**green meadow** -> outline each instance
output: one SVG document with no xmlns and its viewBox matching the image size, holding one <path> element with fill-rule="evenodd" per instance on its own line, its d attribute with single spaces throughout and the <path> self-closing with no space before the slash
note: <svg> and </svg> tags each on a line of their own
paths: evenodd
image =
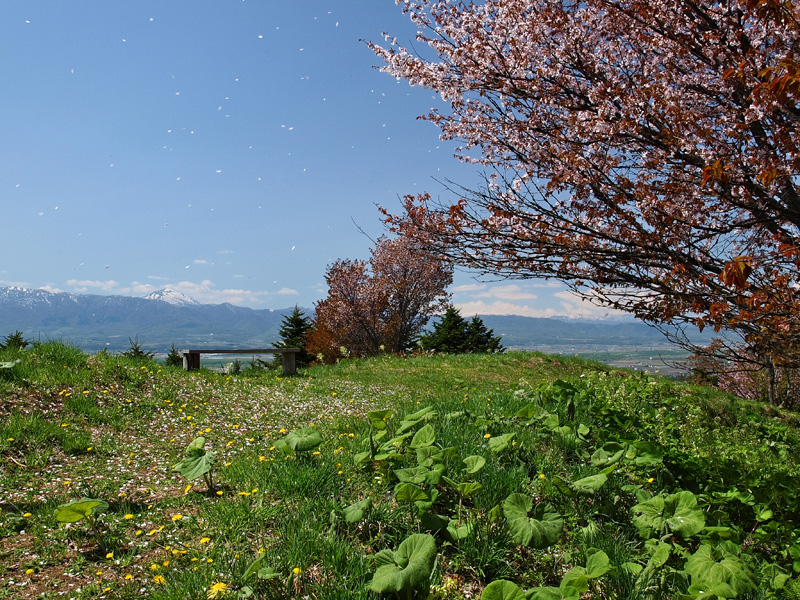
<svg viewBox="0 0 800 600">
<path fill-rule="evenodd" d="M 155 362 L 105 354 L 90 355 L 60 342 L 46 342 L 0 354 L 0 598 L 230 598 L 397 599 L 800 598 L 800 440 L 798 415 L 684 383 L 579 359 L 517 352 L 500 355 L 380 357 L 306 369 L 294 377 L 253 369 L 231 376 L 207 370 L 190 373 Z"/>
</svg>

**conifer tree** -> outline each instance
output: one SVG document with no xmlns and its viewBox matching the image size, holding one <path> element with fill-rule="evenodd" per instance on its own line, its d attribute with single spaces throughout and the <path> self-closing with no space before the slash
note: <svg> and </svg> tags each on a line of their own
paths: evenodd
<svg viewBox="0 0 800 600">
<path fill-rule="evenodd" d="M 296 365 L 299 367 L 304 367 L 309 365 L 313 358 L 305 349 L 306 339 L 313 327 L 311 319 L 296 305 L 291 313 L 283 318 L 279 332 L 281 340 L 274 345 L 278 348 L 301 348 L 300 352 L 296 356 Z M 275 362 L 282 361 L 282 357 L 278 356 Z"/>
<path fill-rule="evenodd" d="M 449 353 L 484 353 L 501 352 L 505 349 L 500 345 L 500 337 L 493 336 L 493 330 L 487 329 L 481 318 L 476 315 L 470 321 L 464 320 L 457 308 L 449 307 L 439 322 L 435 323 L 433 331 L 420 338 L 420 346 L 425 350 L 432 350 Z"/>
</svg>

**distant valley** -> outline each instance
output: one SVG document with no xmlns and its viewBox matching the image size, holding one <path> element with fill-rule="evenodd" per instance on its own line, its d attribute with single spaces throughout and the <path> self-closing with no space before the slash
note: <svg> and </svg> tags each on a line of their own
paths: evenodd
<svg viewBox="0 0 800 600">
<path fill-rule="evenodd" d="M 196 347 L 243 348 L 272 346 L 279 338 L 280 323 L 293 307 L 276 310 L 259 310 L 226 304 L 200 304 L 169 288 L 140 298 L 51 292 L 13 287 L 0 288 L 0 338 L 19 329 L 29 339 L 59 339 L 67 341 L 89 352 L 105 349 L 115 352 L 129 349 L 131 340 L 137 340 L 145 350 L 166 353 L 173 343 L 180 348 Z M 552 353 L 595 355 L 609 361 L 617 357 L 672 354 L 675 350 L 659 332 L 635 320 L 618 320 L 612 321 L 511 316 L 482 315 L 485 324 L 501 337 L 506 348 L 536 350 Z M 306 314 L 313 315 L 313 309 L 304 309 Z"/>
</svg>

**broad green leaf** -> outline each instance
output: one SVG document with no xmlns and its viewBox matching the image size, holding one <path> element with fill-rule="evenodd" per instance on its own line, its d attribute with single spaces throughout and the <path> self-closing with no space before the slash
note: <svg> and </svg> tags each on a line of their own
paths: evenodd
<svg viewBox="0 0 800 600">
<path fill-rule="evenodd" d="M 204 436 L 199 436 L 192 441 L 187 447 L 185 451 L 185 455 L 190 455 L 194 452 L 199 450 L 203 450 L 206 440 Z"/>
<path fill-rule="evenodd" d="M 465 465 L 466 465 L 465 470 L 467 474 L 473 474 L 481 470 L 485 466 L 486 462 L 485 458 L 481 456 L 475 455 L 471 455 L 462 460 Z"/>
<path fill-rule="evenodd" d="M 469 522 L 463 525 L 459 526 L 457 520 L 451 520 L 446 528 L 447 536 L 451 542 L 457 542 L 470 536 L 474 529 L 474 522 Z"/>
<path fill-rule="evenodd" d="M 532 419 L 536 414 L 537 408 L 540 408 L 534 403 L 529 403 L 517 412 L 515 416 L 519 418 L 528 419 Z"/>
<path fill-rule="evenodd" d="M 432 446 L 416 448 L 417 461 L 419 465 L 428 467 L 435 463 L 441 463 L 444 459 L 444 451 L 438 447 Z"/>
<path fill-rule="evenodd" d="M 551 587 L 538 587 L 528 590 L 527 597 L 533 600 L 563 600 L 564 598 L 559 588 Z"/>
<path fill-rule="evenodd" d="M 368 451 L 363 451 L 365 452 L 361 452 L 354 454 L 353 458 L 355 466 L 356 465 L 358 465 L 365 461 L 366 459 L 370 457 L 370 452 Z"/>
<path fill-rule="evenodd" d="M 436 438 L 432 425 L 426 424 L 414 435 L 410 444 L 410 448 L 415 449 L 431 446 L 435 442 Z"/>
<path fill-rule="evenodd" d="M 386 420 L 392 415 L 394 411 L 389 409 L 384 410 L 372 411 L 366 413 L 373 427 L 377 430 L 384 430 L 387 426 Z"/>
<path fill-rule="evenodd" d="M 58 521 L 64 523 L 74 523 L 91 516 L 95 513 L 103 513 L 107 511 L 109 507 L 108 503 L 99 499 L 94 499 L 84 498 L 60 505 L 55 510 L 55 516 Z"/>
<path fill-rule="evenodd" d="M 558 415 L 550 414 L 544 419 L 543 423 L 544 427 L 550 430 L 554 430 L 559 427 L 559 423 L 560 424 Z"/>
<path fill-rule="evenodd" d="M 439 531 L 446 530 L 450 522 L 448 518 L 444 516 L 429 512 L 425 512 L 420 515 L 420 521 L 424 529 L 435 532 Z"/>
<path fill-rule="evenodd" d="M 347 523 L 352 524 L 356 523 L 362 519 L 367 511 L 372 507 L 372 498 L 367 496 L 367 498 L 352 504 L 343 509 L 344 518 Z"/>
<path fill-rule="evenodd" d="M 663 452 L 655 444 L 644 441 L 635 441 L 632 445 L 636 450 L 636 455 L 633 461 L 636 466 L 655 466 L 661 464 L 663 461 Z"/>
<path fill-rule="evenodd" d="M 400 482 L 416 484 L 422 484 L 425 480 L 425 470 L 418 467 L 416 468 L 395 469 L 394 472 Z"/>
<path fill-rule="evenodd" d="M 478 482 L 465 482 L 463 483 L 459 483 L 456 488 L 459 494 L 463 498 L 471 498 L 478 494 L 479 492 L 483 490 L 483 485 Z"/>
<path fill-rule="evenodd" d="M 505 580 L 497 580 L 488 584 L 484 589 L 479 600 L 526 600 L 527 596 L 523 592 L 515 583 Z"/>
<path fill-rule="evenodd" d="M 568 497 L 573 498 L 577 495 L 568 484 L 561 477 L 555 476 L 551 479 L 553 484 L 559 492 Z"/>
<path fill-rule="evenodd" d="M 705 525 L 705 518 L 702 511 L 697 505 L 696 495 L 688 491 L 682 491 L 666 496 L 656 496 L 645 502 L 635 505 L 631 510 L 634 514 L 633 522 L 642 537 L 646 538 L 663 535 L 667 532 L 671 532 L 685 539 L 690 537 L 701 531 Z"/>
<path fill-rule="evenodd" d="M 610 570 L 610 565 L 609 558 L 606 553 L 595 548 L 591 548 L 586 551 L 587 556 L 586 573 L 587 578 L 592 579 L 600 577 Z"/>
<path fill-rule="evenodd" d="M 622 458 L 625 451 L 625 446 L 615 442 L 608 442 L 594 452 L 591 457 L 591 465 L 595 467 L 605 467 L 608 465 L 617 463 Z"/>
<path fill-rule="evenodd" d="M 577 566 L 570 569 L 565 575 L 560 585 L 563 597 L 572 597 L 568 594 L 573 594 L 577 592 L 577 597 L 589 590 L 587 570 L 582 567 Z"/>
<path fill-rule="evenodd" d="M 412 414 L 404 416 L 403 420 L 410 421 L 416 421 L 418 422 L 423 419 L 427 419 L 435 417 L 438 413 L 434 409 L 432 406 L 428 406 Z"/>
<path fill-rule="evenodd" d="M 173 466 L 173 471 L 179 472 L 182 476 L 189 480 L 197 479 L 210 471 L 216 456 L 213 451 L 204 450 L 205 438 L 201 436 L 197 438 L 186 448 L 186 457 Z"/>
<path fill-rule="evenodd" d="M 290 433 L 284 438 L 288 446 L 293 450 L 297 452 L 310 452 L 319 446 L 323 440 L 321 435 L 316 427 L 306 427 Z"/>
<path fill-rule="evenodd" d="M 429 496 L 419 487 L 410 483 L 399 483 L 395 488 L 394 493 L 395 491 L 396 499 L 400 502 L 409 502 L 424 501 L 429 499 Z"/>
<path fill-rule="evenodd" d="M 533 517 L 529 518 L 528 514 L 533 507 L 533 502 L 528 496 L 514 492 L 504 501 L 503 510 L 508 526 L 515 543 L 540 549 L 545 548 L 557 542 L 560 537 L 564 522 L 562 518 L 547 503 L 538 503 L 533 513 Z"/>
<path fill-rule="evenodd" d="M 722 584 L 729 585 L 735 594 L 726 597 L 732 597 L 757 589 L 757 581 L 748 566 L 739 558 L 735 552 L 726 551 L 724 544 L 714 549 L 710 544 L 704 543 L 687 559 L 684 569 L 687 574 L 691 576 L 692 585 L 706 586 Z M 739 550 L 736 546 L 732 544 L 733 549 Z"/>
<path fill-rule="evenodd" d="M 710 583 L 697 583 L 692 585 L 687 591 L 689 595 L 687 597 L 697 600 L 709 600 L 728 599 L 735 598 L 737 595 L 734 589 L 727 584 L 719 582 Z"/>
<path fill-rule="evenodd" d="M 602 473 L 586 477 L 573 482 L 570 487 L 571 487 L 576 494 L 589 496 L 594 494 L 607 482 L 607 476 Z"/>
<path fill-rule="evenodd" d="M 498 454 L 508 449 L 512 441 L 516 434 L 514 433 L 508 433 L 495 437 L 488 438 L 488 447 L 493 453 Z"/>
<path fill-rule="evenodd" d="M 427 582 L 433 569 L 436 558 L 436 545 L 433 537 L 428 534 L 413 534 L 400 544 L 396 552 L 384 550 L 376 555 L 376 565 L 379 564 L 377 556 L 381 555 L 380 563 L 374 575 L 370 586 L 371 590 L 377 593 L 395 593 L 412 590 Z"/>
</svg>

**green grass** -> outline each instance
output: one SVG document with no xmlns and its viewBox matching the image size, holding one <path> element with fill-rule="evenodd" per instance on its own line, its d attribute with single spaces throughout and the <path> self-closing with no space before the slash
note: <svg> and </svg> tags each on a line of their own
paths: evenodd
<svg viewBox="0 0 800 600">
<path fill-rule="evenodd" d="M 431 426 L 445 475 L 455 481 L 481 483 L 482 490 L 462 502 L 460 523 L 471 531 L 460 540 L 436 531 L 437 561 L 428 583 L 435 599 L 477 598 L 489 582 L 505 578 L 524 588 L 558 586 L 568 569 L 585 564 L 595 548 L 605 553 L 613 569 L 588 582 L 588 593 L 604 598 L 693 598 L 686 559 L 706 544 L 720 549 L 732 541 L 757 586 L 738 597 L 781 597 L 777 588 L 800 567 L 800 440 L 797 416 L 698 387 L 578 359 L 523 353 L 490 356 L 382 357 L 308 369 L 288 378 L 273 371 L 234 377 L 207 371 L 188 373 L 151 362 L 101 354 L 89 356 L 56 341 L 1 355 L 0 361 L 21 360 L 14 368 L 0 370 L 0 598 L 205 598 L 215 584 L 226 584 L 218 596 L 235 597 L 248 586 L 256 598 L 369 598 L 374 553 L 395 548 L 410 534 L 427 530 L 419 508 L 397 500 L 398 469 L 416 469 L 419 459 L 409 444 L 422 426 Z M 706 527 L 685 539 L 673 534 L 662 538 L 672 550 L 648 581 L 636 573 L 647 566 L 655 546 L 635 529 L 633 507 L 653 496 L 690 490 L 701 508 Z M 565 523 L 555 543 L 540 549 L 518 545 L 501 507 L 514 492 L 550 505 Z M 405 416 L 430 406 L 436 414 L 412 426 L 389 458 L 354 460 L 369 447 L 369 410 L 392 409 L 384 442 L 397 434 Z M 601 471 L 597 451 L 611 443 L 647 445 L 660 460 L 624 459 L 609 468 L 606 481 L 593 492 L 570 496 L 562 488 Z M 84 496 L 107 500 L 110 510 L 99 516 L 105 548 L 97 545 L 84 521 L 66 526 L 55 519 L 56 506 Z M 190 442 L 201 434 L 215 457 L 212 491 L 199 478 L 189 483 L 171 469 Z M 313 424 L 324 440 L 310 455 L 286 457 L 278 442 L 290 431 Z M 416 484 L 426 494 L 439 493 L 429 512 L 447 521 L 459 517 L 458 494 L 443 481 Z M 342 509 L 369 496 L 373 506 L 359 522 L 347 523 Z M 465 473 L 464 456 L 481 455 L 487 464 L 476 473 Z M 514 439 L 503 452 L 493 452 L 494 441 L 513 432 Z M 515 415 L 530 403 L 539 408 L 534 419 Z M 552 383 L 559 379 L 574 385 L 568 395 Z M 257 569 L 272 569 L 274 578 L 258 578 Z"/>
</svg>

